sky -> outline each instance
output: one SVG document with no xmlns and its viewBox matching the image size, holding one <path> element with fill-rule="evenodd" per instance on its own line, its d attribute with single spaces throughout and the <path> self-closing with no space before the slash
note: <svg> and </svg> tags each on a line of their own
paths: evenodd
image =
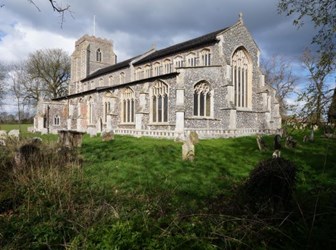
<svg viewBox="0 0 336 250">
<path fill-rule="evenodd" d="M 118 57 L 118 62 L 140 54 L 148 50 L 154 45 L 159 49 L 203 35 L 232 25 L 237 22 L 240 13 L 242 13 L 244 22 L 261 50 L 261 56 L 265 58 L 275 55 L 280 55 L 296 63 L 304 49 L 310 45 L 314 31 L 313 25 L 308 21 L 299 29 L 293 25 L 293 18 L 278 14 L 277 9 L 278 0 L 139 0 L 61 0 L 56 2 L 63 6 L 70 5 L 70 12 L 66 12 L 63 24 L 59 13 L 54 12 L 48 0 L 34 0 L 35 5 L 26 0 L 0 0 L 0 52 L 0 62 L 15 63 L 25 59 L 31 53 L 39 49 L 56 48 L 61 48 L 70 54 L 73 52 L 75 41 L 85 34 L 106 38 L 113 41 L 114 50 Z M 300 71 L 302 66 L 298 63 L 294 65 L 295 70 Z"/>
</svg>

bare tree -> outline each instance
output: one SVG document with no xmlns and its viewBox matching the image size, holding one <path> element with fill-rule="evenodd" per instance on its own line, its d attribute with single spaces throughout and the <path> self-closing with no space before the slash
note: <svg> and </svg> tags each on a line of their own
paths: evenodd
<svg viewBox="0 0 336 250">
<path fill-rule="evenodd" d="M 16 101 L 17 108 L 17 112 L 19 124 L 21 124 L 21 115 L 24 109 L 25 103 L 25 94 L 24 89 L 23 87 L 28 78 L 25 69 L 24 65 L 21 63 L 17 63 L 19 64 L 12 65 L 10 70 L 9 73 L 9 79 L 10 87 L 9 89 L 11 94 L 15 97 Z"/>
<path fill-rule="evenodd" d="M 278 9 L 279 13 L 284 13 L 289 16 L 290 15 L 297 15 L 294 21 L 294 25 L 301 27 L 306 19 L 309 18 L 315 26 L 317 32 L 314 36 L 312 42 L 313 43 L 319 46 L 319 53 L 323 55 L 319 58 L 324 60 L 324 64 L 329 63 L 327 64 L 332 65 L 334 69 L 336 66 L 336 31 L 336 1 L 334 0 L 279 0 Z"/>
<path fill-rule="evenodd" d="M 294 92 L 296 85 L 297 78 L 293 75 L 292 70 L 291 64 L 288 60 L 281 56 L 276 55 L 266 60 L 261 60 L 261 67 L 262 71 L 265 76 L 265 81 L 270 84 L 275 88 L 277 93 L 276 96 L 279 102 L 280 108 L 280 113 L 282 118 L 284 119 L 288 111 L 293 110 L 293 105 L 288 104 L 288 99 Z"/>
<path fill-rule="evenodd" d="M 61 17 L 61 25 L 62 27 L 65 17 L 66 13 L 70 13 L 71 15 L 70 7 L 72 7 L 68 4 L 60 4 L 59 1 L 52 0 L 48 0 L 51 6 L 54 11 L 59 13 Z M 36 4 L 34 0 L 26 0 L 30 3 L 35 6 L 38 11 L 42 11 L 41 10 L 37 4 Z M 0 3 L 0 8 L 4 7 L 5 5 L 4 3 Z"/>
<path fill-rule="evenodd" d="M 299 101 L 303 101 L 304 103 L 302 110 L 301 116 L 306 119 L 307 122 L 313 125 L 319 125 L 322 123 L 323 119 L 327 112 L 327 108 L 330 101 L 332 89 L 328 89 L 326 82 L 326 78 L 331 72 L 331 67 L 328 61 L 324 63 L 323 55 L 319 54 L 314 54 L 309 50 L 305 50 L 302 57 L 302 61 L 305 68 L 308 72 L 308 77 L 309 81 L 307 85 L 305 90 L 301 93 L 299 97 Z"/>
<path fill-rule="evenodd" d="M 4 83 L 6 76 L 6 69 L 4 65 L 0 63 L 0 105 L 2 105 L 2 101 L 4 97 L 6 92 L 5 91 L 5 81 Z"/>
<path fill-rule="evenodd" d="M 46 50 L 39 50 L 29 55 L 28 59 L 26 63 L 27 73 L 29 74 L 31 81 L 27 85 L 27 89 L 30 95 L 30 98 L 36 101 L 39 99 L 41 92 L 44 98 L 55 98 L 66 94 L 70 77 L 70 58 L 68 54 L 64 51 L 60 49 L 48 49 Z"/>
</svg>

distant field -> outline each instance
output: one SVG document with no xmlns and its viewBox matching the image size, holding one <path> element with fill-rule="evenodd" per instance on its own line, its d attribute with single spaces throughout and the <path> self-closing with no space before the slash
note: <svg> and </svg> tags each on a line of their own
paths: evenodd
<svg viewBox="0 0 336 250">
<path fill-rule="evenodd" d="M 20 129 L 22 133 L 26 133 L 27 132 L 27 128 L 33 126 L 33 124 L 0 124 L 0 130 L 4 130 L 9 131 L 15 129 Z"/>
</svg>

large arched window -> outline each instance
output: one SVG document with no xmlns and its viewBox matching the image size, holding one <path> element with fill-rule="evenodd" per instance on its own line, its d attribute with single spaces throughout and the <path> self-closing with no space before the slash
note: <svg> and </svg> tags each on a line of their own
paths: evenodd
<svg viewBox="0 0 336 250">
<path fill-rule="evenodd" d="M 232 78 L 234 89 L 234 103 L 236 107 L 243 108 L 248 108 L 249 106 L 251 91 L 250 87 L 251 71 L 251 67 L 247 56 L 247 52 L 243 49 L 239 49 L 233 54 L 232 61 Z"/>
<path fill-rule="evenodd" d="M 134 91 L 130 88 L 126 88 L 122 93 L 122 99 L 121 97 L 122 103 L 122 122 L 125 123 L 134 123 L 135 109 L 135 100 Z"/>
<path fill-rule="evenodd" d="M 157 81 L 151 89 L 151 99 L 152 103 L 151 107 L 152 115 L 151 115 L 153 123 L 157 123 L 168 122 L 168 86 L 164 83 L 160 81 Z"/>
<path fill-rule="evenodd" d="M 206 82 L 200 82 L 194 86 L 194 116 L 205 117 L 210 117 L 212 112 L 212 95 L 210 85 Z"/>
</svg>

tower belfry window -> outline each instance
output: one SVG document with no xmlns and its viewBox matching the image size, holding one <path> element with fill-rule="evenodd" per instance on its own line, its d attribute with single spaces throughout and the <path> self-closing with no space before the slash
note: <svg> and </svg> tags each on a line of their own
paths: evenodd
<svg viewBox="0 0 336 250">
<path fill-rule="evenodd" d="M 100 49 L 101 48 L 97 49 L 96 54 L 96 60 L 97 62 L 101 62 L 102 58 L 102 54 Z"/>
</svg>

